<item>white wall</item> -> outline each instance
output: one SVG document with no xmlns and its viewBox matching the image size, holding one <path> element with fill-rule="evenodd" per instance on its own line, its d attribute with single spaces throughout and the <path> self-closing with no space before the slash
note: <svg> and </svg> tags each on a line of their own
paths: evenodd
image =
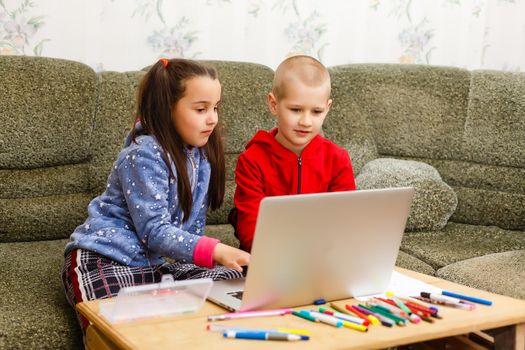
<svg viewBox="0 0 525 350">
<path fill-rule="evenodd" d="M 152 63 L 160 57 L 178 57 L 246 61 L 264 64 L 274 68 L 287 55 L 297 52 L 313 55 L 329 66 L 351 63 L 384 62 L 389 63 L 413 63 L 454 66 L 472 69 L 492 69 L 516 71 L 525 71 L 525 0 L 231 0 L 25 0 L 0 0 L 0 54 L 23 54 L 65 58 L 83 62 L 98 70 L 136 70 Z"/>
</svg>

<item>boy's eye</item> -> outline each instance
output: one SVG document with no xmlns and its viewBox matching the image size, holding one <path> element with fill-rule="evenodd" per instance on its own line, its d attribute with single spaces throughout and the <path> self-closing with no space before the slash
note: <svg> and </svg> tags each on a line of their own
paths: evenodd
<svg viewBox="0 0 525 350">
<path fill-rule="evenodd" d="M 289 109 L 293 112 L 298 112 L 301 110 L 298 108 L 291 108 Z"/>
</svg>

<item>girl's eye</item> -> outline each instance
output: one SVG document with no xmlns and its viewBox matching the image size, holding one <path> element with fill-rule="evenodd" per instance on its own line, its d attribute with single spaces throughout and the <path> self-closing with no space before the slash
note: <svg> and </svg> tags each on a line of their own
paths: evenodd
<svg viewBox="0 0 525 350">
<path fill-rule="evenodd" d="M 216 113 L 219 109 L 217 105 L 215 108 L 214 106 L 214 110 Z"/>
<path fill-rule="evenodd" d="M 199 108 L 196 110 L 200 113 L 203 113 L 205 110 L 205 108 Z"/>
</svg>

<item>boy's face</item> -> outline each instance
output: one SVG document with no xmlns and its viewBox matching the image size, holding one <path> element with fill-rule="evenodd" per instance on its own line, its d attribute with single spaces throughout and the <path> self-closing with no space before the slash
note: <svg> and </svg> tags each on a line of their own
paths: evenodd
<svg viewBox="0 0 525 350">
<path fill-rule="evenodd" d="M 275 138 L 281 145 L 299 155 L 315 136 L 319 134 L 325 118 L 331 106 L 332 101 L 329 97 L 329 90 L 326 84 L 322 84 L 314 87 L 306 85 L 300 82 L 289 82 L 285 88 L 285 96 L 278 100 L 272 93 L 269 94 L 268 99 L 269 106 L 271 113 L 277 118 L 278 132 Z"/>
</svg>

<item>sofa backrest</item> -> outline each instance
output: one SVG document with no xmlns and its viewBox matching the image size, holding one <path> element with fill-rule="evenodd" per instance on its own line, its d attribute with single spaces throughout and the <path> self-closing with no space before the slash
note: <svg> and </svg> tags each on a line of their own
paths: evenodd
<svg viewBox="0 0 525 350">
<path fill-rule="evenodd" d="M 2 56 L 0 63 L 1 88 L 0 93 L 0 179 L 0 241 L 17 241 L 60 238 L 67 236 L 66 232 L 71 231 L 85 215 L 89 199 L 87 162 L 90 156 L 89 144 L 96 106 L 97 90 L 96 75 L 92 69 L 80 63 L 57 59 L 19 56 Z"/>
<path fill-rule="evenodd" d="M 464 133 L 464 148 L 466 159 L 476 163 L 496 165 L 520 168 L 525 168 L 525 73 L 489 71 L 473 71 L 472 76 L 468 108 L 468 117 L 465 124 Z"/>
<path fill-rule="evenodd" d="M 468 71 L 454 68 L 387 64 L 360 64 L 335 67 L 331 70 L 336 90 L 339 84 L 345 84 L 344 95 L 341 95 L 347 105 L 354 105 L 366 115 L 379 156 L 410 157 L 445 159 L 456 159 L 461 151 L 463 128 L 467 114 L 467 105 L 470 81 L 470 75 Z M 352 128 L 354 123 L 348 123 L 347 127 Z M 331 118 L 340 118 L 333 114 Z M 335 98 L 334 103 L 339 103 Z"/>
<path fill-rule="evenodd" d="M 423 161 L 436 167 L 445 181 L 454 188 L 458 196 L 458 206 L 451 220 L 469 224 L 494 225 L 509 229 L 525 229 L 525 100 L 525 74 L 489 71 L 469 71 L 457 68 L 407 65 L 377 64 L 360 64 L 331 67 L 334 96 L 334 106 L 325 126 L 336 126 L 335 130 L 324 129 L 327 135 L 348 148 L 353 159 L 358 156 L 357 174 L 363 162 L 375 157 L 390 157 Z"/>
<path fill-rule="evenodd" d="M 356 174 L 366 162 L 379 157 L 392 157 L 421 160 L 436 167 L 445 181 L 458 193 L 458 207 L 451 220 L 458 222 L 499 226 L 512 229 L 525 229 L 525 87 L 525 74 L 484 71 L 468 71 L 455 68 L 374 64 L 338 66 L 330 69 L 334 104 L 324 126 L 324 135 L 348 149 L 353 161 Z M 66 60 L 20 56 L 2 56 L 0 60 L 2 83 L 0 94 L 0 241 L 20 241 L 67 238 L 75 227 L 86 219 L 88 201 L 103 191 L 112 164 L 134 119 L 137 87 L 145 71 L 96 73 L 86 65 Z M 266 104 L 267 94 L 271 87 L 273 72 L 270 68 L 257 64 L 215 61 L 208 63 L 217 67 L 223 88 L 221 118 L 225 140 L 227 179 L 225 205 L 217 211 L 208 214 L 208 224 L 227 223 L 227 215 L 233 204 L 234 171 L 238 155 L 258 129 L 271 129 L 275 124 Z"/>
<path fill-rule="evenodd" d="M 493 225 L 508 229 L 525 230 L 525 73 L 492 71 L 473 71 L 470 88 L 467 119 L 464 127 L 462 156 L 466 163 L 460 167 L 447 165 L 442 169 L 445 179 L 449 184 L 454 185 L 459 198 L 458 207 L 451 220 L 459 222 Z"/>
<path fill-rule="evenodd" d="M 124 73 L 112 72 L 103 72 L 98 74 L 98 106 L 94 123 L 94 130 L 90 141 L 91 158 L 89 166 L 90 180 L 90 192 L 93 197 L 102 193 L 105 189 L 107 180 L 111 167 L 123 145 L 126 136 L 135 120 L 136 108 L 136 96 L 141 78 L 145 75 L 144 70 Z"/>
</svg>

